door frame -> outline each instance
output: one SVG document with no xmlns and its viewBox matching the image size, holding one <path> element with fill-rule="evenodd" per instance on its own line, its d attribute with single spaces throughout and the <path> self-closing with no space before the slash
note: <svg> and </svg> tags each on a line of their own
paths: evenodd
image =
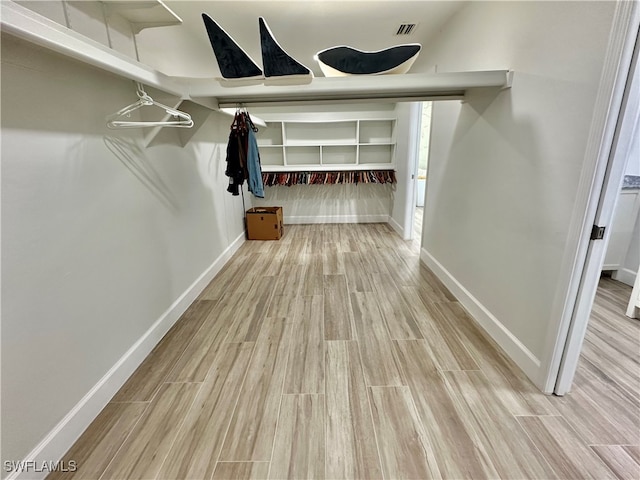
<svg viewBox="0 0 640 480">
<path fill-rule="evenodd" d="M 407 141 L 407 161 L 409 168 L 409 173 L 407 176 L 407 180 L 405 200 L 403 235 L 403 240 L 411 240 L 413 237 L 413 230 L 416 204 L 417 186 L 417 173 L 419 161 L 419 148 L 420 136 L 422 125 L 422 106 L 423 102 L 416 101 L 410 102 L 408 115 L 409 129 Z"/>
<path fill-rule="evenodd" d="M 638 43 L 640 20 L 640 9 L 637 2 L 622 2 L 617 5 L 609 48 L 609 58 L 605 62 L 599 98 L 608 85 L 613 93 L 609 95 L 607 117 L 604 123 L 604 131 L 600 139 L 595 170 L 585 189 L 588 189 L 588 206 L 582 217 L 579 249 L 573 261 L 568 293 L 562 309 L 562 314 L 549 344 L 552 348 L 544 369 L 545 377 L 542 382 L 544 392 L 563 395 L 569 392 L 575 374 L 605 255 L 615 206 L 624 175 L 627 157 L 636 123 L 640 104 L 640 76 L 638 70 Z M 592 225 L 604 226 L 606 230 L 603 240 L 590 240 Z"/>
</svg>

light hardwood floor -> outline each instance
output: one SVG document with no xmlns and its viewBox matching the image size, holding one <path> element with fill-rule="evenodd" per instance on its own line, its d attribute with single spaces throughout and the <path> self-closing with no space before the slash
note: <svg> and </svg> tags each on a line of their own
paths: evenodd
<svg viewBox="0 0 640 480">
<path fill-rule="evenodd" d="M 288 226 L 281 241 L 247 242 L 186 312 L 66 455 L 80 467 L 76 473 L 53 474 L 48 478 L 127 479 L 379 479 L 461 479 L 640 478 L 640 441 L 638 371 L 640 323 L 622 316 L 624 287 L 603 279 L 574 392 L 563 398 L 542 395 L 497 347 L 477 329 L 465 311 L 430 271 L 420 264 L 415 242 L 403 242 L 386 224 Z"/>
</svg>

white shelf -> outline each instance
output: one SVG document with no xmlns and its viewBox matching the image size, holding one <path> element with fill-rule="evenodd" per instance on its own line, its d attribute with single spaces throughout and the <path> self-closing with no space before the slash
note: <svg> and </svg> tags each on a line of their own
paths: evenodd
<svg viewBox="0 0 640 480">
<path fill-rule="evenodd" d="M 373 143 L 358 143 L 359 146 L 380 146 L 391 145 L 395 145 L 395 143 L 391 142 L 382 142 L 378 143 L 377 142 Z"/>
<path fill-rule="evenodd" d="M 321 164 L 329 169 L 336 165 L 357 165 L 357 146 L 353 145 L 326 145 L 321 147 Z"/>
<path fill-rule="evenodd" d="M 358 155 L 360 164 L 372 164 L 389 163 L 389 159 L 394 157 L 394 145 L 360 145 Z"/>
<path fill-rule="evenodd" d="M 259 129 L 259 134 L 257 140 L 259 146 L 284 146 L 283 141 L 282 122 L 266 122 L 266 128 Z"/>
<path fill-rule="evenodd" d="M 285 153 L 284 158 L 286 166 L 296 166 L 296 167 L 320 165 L 321 151 L 320 146 L 287 146 L 283 149 Z"/>
<path fill-rule="evenodd" d="M 333 77 L 315 77 L 311 83 L 304 85 L 238 85 L 231 89 L 212 79 L 201 79 L 193 78 L 185 79 L 191 96 L 214 96 L 221 106 L 235 107 L 239 102 L 248 107 L 282 105 L 301 105 L 317 103 L 333 103 L 347 101 L 380 100 L 391 101 L 416 101 L 454 99 L 463 99 L 468 90 L 478 88 L 507 88 L 511 86 L 512 72 L 505 70 L 488 71 L 367 76 Z"/>
<path fill-rule="evenodd" d="M 357 121 L 339 121 L 335 122 L 284 122 L 284 140 L 286 145 L 351 145 L 355 144 L 357 136 Z"/>
<path fill-rule="evenodd" d="M 284 165 L 284 155 L 282 147 L 259 147 L 260 157 L 263 172 L 272 167 L 278 167 Z"/>
<path fill-rule="evenodd" d="M 384 144 L 393 143 L 395 123 L 384 120 L 361 120 L 359 123 L 359 144 Z"/>
<path fill-rule="evenodd" d="M 32 43 L 52 50 L 85 63 L 142 83 L 147 86 L 155 87 L 165 92 L 184 97 L 184 86 L 178 81 L 127 56 L 51 20 L 31 10 L 12 2 L 0 1 L 0 23 L 2 31 Z"/>
<path fill-rule="evenodd" d="M 395 141 L 395 119 L 346 119 L 336 118 L 332 120 L 318 121 L 306 121 L 293 119 L 286 121 L 269 121 L 266 129 L 261 129 L 257 136 L 263 171 L 267 172 L 371 170 L 394 169 Z"/>
<path fill-rule="evenodd" d="M 183 23 L 181 18 L 176 14 L 160 0 L 101 0 L 107 7 L 109 13 L 115 13 L 121 16 L 130 22 L 133 31 L 137 33 L 146 28 L 179 25 Z"/>
</svg>

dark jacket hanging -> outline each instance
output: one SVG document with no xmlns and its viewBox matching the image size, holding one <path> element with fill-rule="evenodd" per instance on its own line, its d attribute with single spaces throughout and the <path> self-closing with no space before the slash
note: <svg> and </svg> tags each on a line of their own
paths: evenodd
<svg viewBox="0 0 640 480">
<path fill-rule="evenodd" d="M 239 189 L 242 185 L 247 177 L 246 170 L 246 148 L 244 145 L 246 142 L 246 127 L 237 112 L 231 125 L 227 148 L 227 159 L 226 157 L 227 166 L 225 174 L 229 179 L 229 184 L 227 191 L 231 193 L 235 196 L 239 195 Z"/>
<path fill-rule="evenodd" d="M 229 184 L 227 191 L 233 194 L 234 196 L 239 195 L 240 189 L 246 179 L 250 179 L 250 186 L 249 190 L 256 196 L 263 197 L 263 190 L 262 179 L 258 149 L 254 138 L 250 146 L 250 133 L 257 131 L 248 114 L 244 112 L 237 112 L 231 125 L 227 149 L 227 166 L 225 174 L 229 179 Z M 251 154 L 251 164 L 249 164 L 249 154 Z"/>
</svg>

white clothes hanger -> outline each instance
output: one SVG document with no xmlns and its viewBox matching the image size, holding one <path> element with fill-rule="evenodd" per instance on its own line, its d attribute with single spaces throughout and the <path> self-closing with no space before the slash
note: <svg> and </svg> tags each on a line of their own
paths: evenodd
<svg viewBox="0 0 640 480">
<path fill-rule="evenodd" d="M 107 127 L 112 129 L 125 128 L 156 127 L 166 127 L 191 128 L 194 124 L 190 115 L 174 108 L 167 106 L 155 101 L 144 91 L 143 86 L 137 82 L 137 93 L 139 100 L 132 104 L 121 109 L 117 112 L 107 117 Z M 165 119 L 157 121 L 139 121 L 125 120 L 122 118 L 130 118 L 132 112 L 145 106 L 154 106 L 159 107 L 165 110 L 166 115 Z"/>
</svg>

